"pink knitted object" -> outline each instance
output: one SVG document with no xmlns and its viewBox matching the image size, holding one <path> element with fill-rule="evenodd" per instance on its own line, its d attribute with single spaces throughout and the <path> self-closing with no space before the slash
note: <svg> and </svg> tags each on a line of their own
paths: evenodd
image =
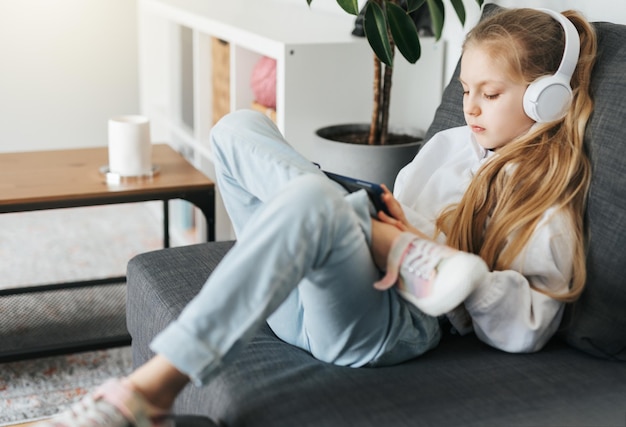
<svg viewBox="0 0 626 427">
<path fill-rule="evenodd" d="M 265 56 L 263 56 L 256 64 L 253 70 L 251 80 L 251 87 L 256 101 L 266 107 L 272 108 L 276 109 L 276 60 Z"/>
</svg>

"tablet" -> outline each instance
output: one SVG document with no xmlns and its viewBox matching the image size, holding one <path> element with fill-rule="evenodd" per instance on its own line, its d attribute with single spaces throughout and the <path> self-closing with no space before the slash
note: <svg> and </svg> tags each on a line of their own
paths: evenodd
<svg viewBox="0 0 626 427">
<path fill-rule="evenodd" d="M 339 183 L 350 193 L 363 189 L 367 192 L 368 196 L 377 212 L 382 211 L 391 216 L 387 209 L 386 205 L 382 199 L 385 190 L 378 184 L 341 175 L 324 171 L 325 174 L 331 179 Z"/>
</svg>

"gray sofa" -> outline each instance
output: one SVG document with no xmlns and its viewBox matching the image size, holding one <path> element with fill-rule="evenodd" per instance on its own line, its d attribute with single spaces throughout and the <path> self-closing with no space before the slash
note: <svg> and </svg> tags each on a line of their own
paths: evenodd
<svg viewBox="0 0 626 427">
<path fill-rule="evenodd" d="M 626 234 L 626 26 L 596 22 L 599 37 L 600 55 L 593 77 L 593 88 L 596 106 L 587 134 L 587 143 L 593 163 L 593 177 L 588 209 L 588 220 L 591 236 L 588 258 L 588 283 L 582 298 L 568 308 L 561 330 L 542 351 L 532 354 L 507 354 L 484 345 L 473 335 L 461 337 L 446 330 L 438 348 L 415 360 L 392 367 L 352 369 L 325 364 L 276 338 L 265 325 L 251 342 L 206 388 L 186 387 L 174 407 L 175 413 L 208 415 L 217 425 L 232 426 L 618 426 L 626 424 Z M 131 334 L 134 364 L 139 365 L 152 356 L 148 346 L 151 338 L 173 320 L 200 288 L 233 242 L 215 242 L 153 252 L 136 256 L 128 265 L 127 325 Z M 463 123 L 460 85 L 452 78 L 428 134 Z"/>
</svg>

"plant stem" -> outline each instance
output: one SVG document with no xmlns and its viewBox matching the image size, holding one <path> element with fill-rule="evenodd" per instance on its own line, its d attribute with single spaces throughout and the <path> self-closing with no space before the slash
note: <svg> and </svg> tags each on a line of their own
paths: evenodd
<svg viewBox="0 0 626 427">
<path fill-rule="evenodd" d="M 389 115 L 391 92 L 393 68 L 389 66 L 385 66 L 384 75 L 381 106 L 380 107 L 381 111 L 380 116 L 380 145 L 386 145 L 388 141 L 388 127 Z"/>
<path fill-rule="evenodd" d="M 379 120 L 381 104 L 381 78 L 382 68 L 381 61 L 374 55 L 373 59 L 374 63 L 373 90 L 373 103 L 370 127 L 368 138 L 368 145 L 376 145 L 378 141 L 379 131 Z"/>
<path fill-rule="evenodd" d="M 382 84 L 382 89 L 380 111 L 380 145 L 386 145 L 388 142 L 388 128 L 391 93 L 393 70 L 393 66 L 385 65 L 384 72 L 384 76 Z M 391 48 L 392 65 L 395 55 L 395 44 L 389 26 L 387 26 L 387 31 Z M 401 1 L 397 0 L 388 0 L 392 3 L 399 5 Z"/>
</svg>

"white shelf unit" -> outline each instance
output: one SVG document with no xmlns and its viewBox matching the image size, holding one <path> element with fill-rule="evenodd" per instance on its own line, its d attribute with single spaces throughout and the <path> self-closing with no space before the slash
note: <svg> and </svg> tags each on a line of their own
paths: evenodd
<svg viewBox="0 0 626 427">
<path fill-rule="evenodd" d="M 210 177 L 214 178 L 208 139 L 212 124 L 212 61 L 211 42 L 213 38 L 228 42 L 230 53 L 229 74 L 230 110 L 249 108 L 254 100 L 250 80 L 254 65 L 264 55 L 276 59 L 277 90 L 276 123 L 289 142 L 307 158 L 314 150 L 315 130 L 324 126 L 349 122 L 368 122 L 371 112 L 373 59 L 371 51 L 365 39 L 351 36 L 355 18 L 340 11 L 336 13 L 307 7 L 305 0 L 138 0 L 140 102 L 142 113 L 150 117 L 153 139 L 170 143 Z M 431 121 L 442 94 L 444 67 L 444 44 L 430 39 L 422 39 L 422 59 L 413 66 L 397 55 L 392 92 L 391 125 L 425 129 Z M 218 240 L 232 238 L 228 219 L 219 201 L 216 216 L 216 232 Z"/>
</svg>

